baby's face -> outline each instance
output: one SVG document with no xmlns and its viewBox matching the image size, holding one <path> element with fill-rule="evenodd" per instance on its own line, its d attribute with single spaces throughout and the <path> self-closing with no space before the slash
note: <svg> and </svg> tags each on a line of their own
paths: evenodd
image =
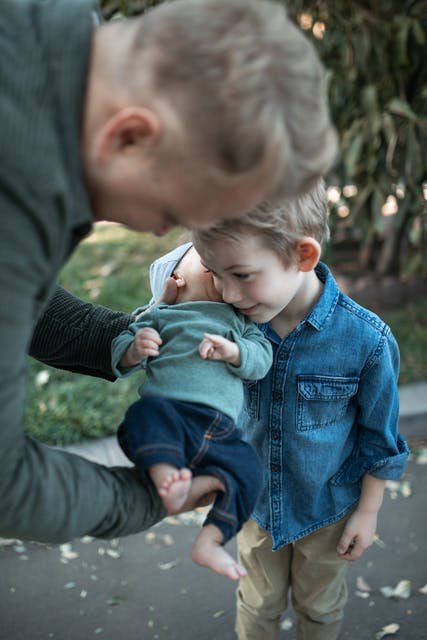
<svg viewBox="0 0 427 640">
<path fill-rule="evenodd" d="M 179 287 L 178 292 L 177 303 L 193 301 L 204 301 L 223 302 L 222 297 L 215 288 L 212 275 L 202 264 L 199 255 L 196 250 L 192 247 L 184 256 L 174 271 L 173 277 L 176 279 Z"/>
</svg>

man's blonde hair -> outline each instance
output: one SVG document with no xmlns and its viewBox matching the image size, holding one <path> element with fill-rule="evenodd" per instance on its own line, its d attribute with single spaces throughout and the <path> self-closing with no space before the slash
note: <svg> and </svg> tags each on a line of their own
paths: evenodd
<svg viewBox="0 0 427 640">
<path fill-rule="evenodd" d="M 134 20 L 134 35 L 121 70 L 132 89 L 145 100 L 159 101 L 173 111 L 180 122 L 183 133 L 183 143 L 166 149 L 164 154 L 171 162 L 182 156 L 183 163 L 191 151 L 196 162 L 204 163 L 210 159 L 210 170 L 222 183 L 253 176 L 263 177 L 268 197 L 288 197 L 305 191 L 329 169 L 336 152 L 336 134 L 331 124 L 323 87 L 323 69 L 314 48 L 299 28 L 292 23 L 281 4 L 265 0 L 175 0 L 157 6 Z"/>
<path fill-rule="evenodd" d="M 295 260 L 297 255 L 296 248 L 298 241 L 305 237 L 312 237 L 321 244 L 329 239 L 328 214 L 328 201 L 324 181 L 320 180 L 309 192 L 291 199 L 284 200 L 281 204 L 264 203 L 247 214 L 240 218 L 226 220 L 215 225 L 208 229 L 192 231 L 191 238 L 197 251 L 204 257 L 214 254 L 216 242 L 230 239 L 238 243 L 244 242 L 246 236 L 255 236 L 264 247 L 275 252 L 287 266 Z"/>
</svg>

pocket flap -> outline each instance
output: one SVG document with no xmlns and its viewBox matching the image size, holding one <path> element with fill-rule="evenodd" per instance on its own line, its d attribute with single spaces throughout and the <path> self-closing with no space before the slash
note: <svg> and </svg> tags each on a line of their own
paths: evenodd
<svg viewBox="0 0 427 640">
<path fill-rule="evenodd" d="M 355 377 L 340 377 L 318 376 L 298 376 L 298 393 L 307 400 L 329 401 L 350 398 L 356 394 L 358 387 L 359 378 Z"/>
</svg>

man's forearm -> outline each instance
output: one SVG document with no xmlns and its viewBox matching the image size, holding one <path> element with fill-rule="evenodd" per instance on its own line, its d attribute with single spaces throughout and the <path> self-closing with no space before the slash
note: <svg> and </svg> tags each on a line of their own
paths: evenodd
<svg viewBox="0 0 427 640">
<path fill-rule="evenodd" d="M 58 287 L 48 306 L 36 325 L 29 348 L 29 355 L 45 363 L 54 367 L 112 380 L 115 378 L 111 366 L 111 342 L 122 331 L 128 328 L 133 319 L 130 315 L 87 303 L 73 295 L 61 287 Z"/>
<path fill-rule="evenodd" d="M 0 497 L 0 536 L 49 542 L 63 542 L 87 534 L 103 538 L 119 537 L 135 533 L 153 525 L 165 516 L 165 510 L 152 484 L 143 485 L 133 468 L 107 468 L 70 453 L 51 448 L 23 436 L 14 452 L 10 451 L 0 468 L 0 483 L 2 490 Z"/>
</svg>

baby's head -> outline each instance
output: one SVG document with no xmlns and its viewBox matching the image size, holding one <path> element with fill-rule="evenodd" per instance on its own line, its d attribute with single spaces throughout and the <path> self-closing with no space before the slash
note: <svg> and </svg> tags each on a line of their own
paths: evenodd
<svg viewBox="0 0 427 640">
<path fill-rule="evenodd" d="M 273 251 L 286 267 L 298 263 L 300 258 L 299 249 L 302 239 L 312 239 L 319 247 L 319 257 L 321 244 L 329 239 L 328 215 L 329 211 L 326 190 L 322 179 L 308 192 L 298 197 L 286 200 L 277 205 L 266 203 L 261 205 L 241 218 L 224 221 L 206 230 L 196 230 L 192 232 L 192 239 L 195 247 L 200 255 L 209 263 L 219 244 L 240 245 L 244 245 L 248 238 L 252 238 L 260 248 Z"/>
<path fill-rule="evenodd" d="M 150 268 L 150 283 L 153 294 L 153 300 L 160 300 L 169 277 L 174 278 L 179 289 L 175 303 L 194 301 L 201 301 L 222 302 L 222 297 L 214 287 L 212 275 L 202 264 L 196 249 L 189 242 L 175 249 L 165 256 L 155 261 Z"/>
</svg>

